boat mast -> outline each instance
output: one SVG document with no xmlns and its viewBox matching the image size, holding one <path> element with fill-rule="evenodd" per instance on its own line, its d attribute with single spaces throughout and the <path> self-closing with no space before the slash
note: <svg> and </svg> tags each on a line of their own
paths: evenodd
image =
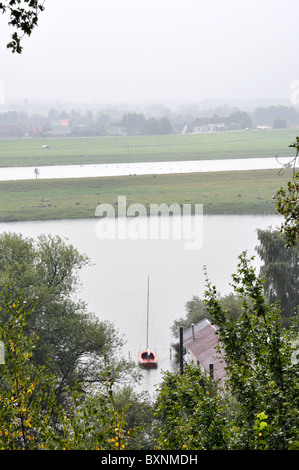
<svg viewBox="0 0 299 470">
<path fill-rule="evenodd" d="M 148 277 L 148 281 L 147 298 L 147 329 L 146 346 L 147 351 L 148 349 L 148 338 L 149 322 L 149 275 Z"/>
</svg>

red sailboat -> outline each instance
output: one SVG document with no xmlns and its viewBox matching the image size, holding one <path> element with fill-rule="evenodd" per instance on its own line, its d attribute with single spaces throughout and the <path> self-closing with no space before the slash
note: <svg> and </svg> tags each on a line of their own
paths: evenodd
<svg viewBox="0 0 299 470">
<path fill-rule="evenodd" d="M 146 344 L 146 348 L 139 352 L 138 357 L 139 364 L 143 367 L 148 368 L 150 368 L 157 367 L 158 363 L 158 357 L 156 353 L 149 349 L 148 342 L 149 319 L 149 276 L 148 278 L 148 282 L 147 301 L 147 325 Z"/>
</svg>

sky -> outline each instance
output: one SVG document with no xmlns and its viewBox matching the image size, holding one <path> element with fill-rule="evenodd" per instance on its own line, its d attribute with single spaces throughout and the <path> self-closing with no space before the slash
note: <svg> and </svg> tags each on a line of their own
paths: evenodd
<svg viewBox="0 0 299 470">
<path fill-rule="evenodd" d="M 39 23 L 29 38 L 24 38 L 22 55 L 13 54 L 5 47 L 10 38 L 6 15 L 0 15 L 0 103 L 15 100 L 35 100 L 69 102 L 126 103 L 151 102 L 174 102 L 187 103 L 213 99 L 233 100 L 238 99 L 280 98 L 292 100 L 299 88 L 298 20 L 299 0 L 67 0 L 46 0 L 44 12 L 40 14 Z"/>
</svg>

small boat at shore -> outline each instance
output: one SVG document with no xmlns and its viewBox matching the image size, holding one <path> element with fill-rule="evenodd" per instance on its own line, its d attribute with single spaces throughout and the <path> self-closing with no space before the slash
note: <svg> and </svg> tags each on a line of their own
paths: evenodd
<svg viewBox="0 0 299 470">
<path fill-rule="evenodd" d="M 146 350 L 142 350 L 138 355 L 138 359 L 139 363 L 142 367 L 150 368 L 151 367 L 157 367 L 158 363 L 158 357 L 156 353 L 148 349 L 144 349 Z"/>
<path fill-rule="evenodd" d="M 138 361 L 140 365 L 141 366 L 145 368 L 150 368 L 157 367 L 158 363 L 158 358 L 157 354 L 153 351 L 149 349 L 148 343 L 149 321 L 149 276 L 148 279 L 147 300 L 147 319 L 146 340 L 146 348 L 140 351 L 138 355 Z"/>
</svg>

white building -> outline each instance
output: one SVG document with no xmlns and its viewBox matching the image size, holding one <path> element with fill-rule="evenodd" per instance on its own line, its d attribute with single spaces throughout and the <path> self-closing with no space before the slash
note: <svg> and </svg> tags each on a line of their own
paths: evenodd
<svg viewBox="0 0 299 470">
<path fill-rule="evenodd" d="M 206 125 L 198 126 L 194 127 L 193 133 L 194 132 L 195 134 L 208 133 L 219 132 L 225 130 L 225 124 L 217 124 L 211 123 Z"/>
</svg>

